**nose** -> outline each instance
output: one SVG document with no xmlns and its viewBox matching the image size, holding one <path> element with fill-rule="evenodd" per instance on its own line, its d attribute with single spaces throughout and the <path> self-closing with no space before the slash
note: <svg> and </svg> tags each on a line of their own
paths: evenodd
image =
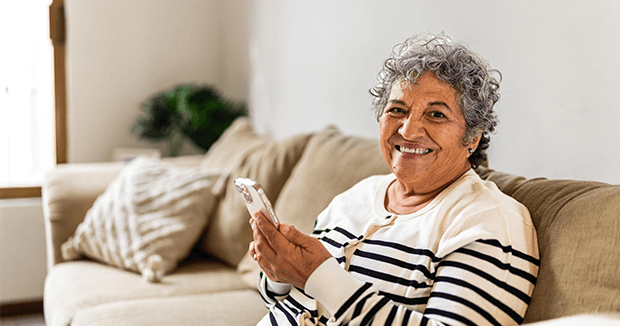
<svg viewBox="0 0 620 326">
<path fill-rule="evenodd" d="M 403 138 L 403 139 L 412 141 L 420 138 L 426 135 L 426 131 L 422 122 L 416 119 L 410 115 L 404 120 L 398 131 Z"/>
</svg>

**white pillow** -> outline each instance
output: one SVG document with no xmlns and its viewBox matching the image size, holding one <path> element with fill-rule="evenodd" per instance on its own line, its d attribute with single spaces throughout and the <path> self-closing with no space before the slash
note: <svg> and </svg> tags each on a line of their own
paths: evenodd
<svg viewBox="0 0 620 326">
<path fill-rule="evenodd" d="M 203 231 L 216 200 L 210 188 L 219 176 L 205 174 L 195 169 L 172 166 L 155 159 L 137 158 L 122 169 L 119 175 L 97 199 L 76 231 L 62 246 L 63 260 L 75 260 L 83 256 L 121 268 L 141 273 L 148 281 L 157 282 L 164 275 L 175 269 L 179 262 L 188 255 Z"/>
</svg>

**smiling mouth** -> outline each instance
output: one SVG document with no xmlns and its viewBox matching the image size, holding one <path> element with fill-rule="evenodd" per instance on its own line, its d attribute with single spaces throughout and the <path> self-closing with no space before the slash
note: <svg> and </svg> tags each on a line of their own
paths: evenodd
<svg viewBox="0 0 620 326">
<path fill-rule="evenodd" d="M 397 150 L 402 153 L 411 154 L 427 154 L 431 152 L 432 152 L 432 150 L 427 148 L 410 148 L 398 145 L 395 145 L 396 150 Z"/>
</svg>

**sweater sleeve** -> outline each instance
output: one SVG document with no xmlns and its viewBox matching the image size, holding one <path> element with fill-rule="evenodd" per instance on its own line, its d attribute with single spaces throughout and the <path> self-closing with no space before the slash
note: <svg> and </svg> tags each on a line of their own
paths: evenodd
<svg viewBox="0 0 620 326">
<path fill-rule="evenodd" d="M 274 307 L 278 302 L 283 300 L 287 297 L 290 292 L 292 286 L 289 284 L 275 282 L 271 280 L 261 271 L 259 275 L 258 284 L 258 290 L 261 297 L 266 307 L 270 309 Z"/>
<path fill-rule="evenodd" d="M 354 276 L 342 269 L 333 259 L 321 265 L 309 278 L 306 287 L 307 293 L 317 299 L 331 314 L 331 322 L 341 325 L 513 325 L 522 322 L 536 281 L 538 260 L 524 253 L 520 253 L 493 240 L 479 240 L 458 249 L 442 259 L 437 270 L 427 304 L 423 312 L 413 311 L 403 305 L 393 302 L 372 285 L 356 280 Z"/>
</svg>

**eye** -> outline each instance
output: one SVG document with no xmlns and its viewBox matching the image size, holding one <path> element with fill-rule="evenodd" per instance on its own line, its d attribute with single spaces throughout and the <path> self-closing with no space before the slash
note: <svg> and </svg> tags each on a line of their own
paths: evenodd
<svg viewBox="0 0 620 326">
<path fill-rule="evenodd" d="M 406 114 L 406 111 L 403 109 L 399 107 L 392 107 L 387 109 L 387 113 L 394 115 L 401 115 Z"/>
<path fill-rule="evenodd" d="M 431 111 L 429 114 L 430 117 L 435 118 L 444 118 L 446 117 L 442 112 L 438 111 Z"/>
</svg>

